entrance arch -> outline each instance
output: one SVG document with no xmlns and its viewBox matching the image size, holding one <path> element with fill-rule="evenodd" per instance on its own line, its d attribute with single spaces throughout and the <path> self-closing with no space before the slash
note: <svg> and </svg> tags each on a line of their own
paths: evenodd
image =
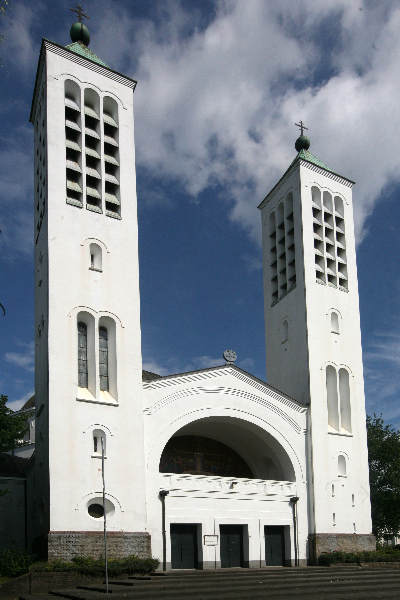
<svg viewBox="0 0 400 600">
<path fill-rule="evenodd" d="M 209 416 L 194 420 L 175 431 L 164 445 L 159 462 L 159 471 L 165 473 L 185 473 L 260 479 L 267 480 L 296 481 L 295 469 L 291 459 L 282 444 L 269 432 L 252 422 L 235 417 L 227 416 Z"/>
</svg>

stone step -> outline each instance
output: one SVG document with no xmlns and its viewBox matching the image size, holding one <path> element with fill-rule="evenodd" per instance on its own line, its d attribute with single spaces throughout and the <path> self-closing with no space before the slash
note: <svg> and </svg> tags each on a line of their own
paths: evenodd
<svg viewBox="0 0 400 600">
<path fill-rule="evenodd" d="M 303 575 L 286 577 L 272 577 L 260 574 L 258 577 L 248 577 L 234 578 L 227 576 L 220 578 L 206 578 L 195 580 L 191 578 L 184 578 L 166 581 L 154 580 L 150 582 L 142 582 L 127 580 L 110 580 L 110 585 L 120 586 L 129 585 L 133 585 L 137 591 L 151 587 L 154 590 L 168 590 L 172 589 L 177 590 L 184 588 L 191 588 L 195 587 L 201 589 L 210 587 L 215 588 L 228 585 L 237 586 L 247 586 L 255 584 L 257 585 L 261 582 L 270 587 L 294 585 L 299 584 L 309 584 L 316 585 L 319 583 L 337 583 L 342 581 L 350 583 L 363 582 L 395 581 L 400 582 L 400 572 L 381 573 L 377 578 L 377 574 L 369 572 L 352 572 L 350 573 L 338 573 L 316 574 L 311 577 L 304 577 Z M 87 588 L 92 586 L 84 586 Z"/>
<path fill-rule="evenodd" d="M 38 594 L 30 594 L 29 593 L 25 594 L 19 595 L 19 600 L 54 600 L 54 596 L 53 596 L 49 594 L 42 593 Z"/>
<path fill-rule="evenodd" d="M 318 573 L 338 573 L 355 571 L 392 572 L 400 572 L 400 569 L 387 567 L 383 568 L 363 567 L 351 565 L 352 566 L 334 567 L 272 567 L 245 569 L 236 568 L 230 569 L 202 570 L 181 570 L 156 573 L 151 575 L 151 579 L 172 579 L 185 578 L 224 577 L 228 574 L 232 576 L 259 576 L 260 574 L 277 575 L 292 576 L 295 574 L 301 574 L 308 577 L 313 574 Z"/>
<path fill-rule="evenodd" d="M 237 582 L 233 585 L 229 580 L 215 587 L 210 581 L 207 585 L 199 585 L 193 586 L 191 582 L 187 582 L 187 585 L 174 586 L 167 588 L 160 586 L 149 585 L 140 589 L 136 586 L 116 586 L 111 584 L 110 588 L 113 598 L 122 597 L 120 598 L 131 597 L 137 600 L 148 598 L 187 598 L 218 597 L 241 598 L 249 596 L 255 597 L 268 595 L 268 597 L 278 597 L 284 594 L 291 596 L 318 594 L 334 591 L 338 593 L 356 592 L 389 591 L 395 590 L 400 596 L 400 577 L 392 577 L 378 582 L 374 578 L 362 579 L 342 580 L 295 581 L 291 582 L 283 581 L 272 584 L 266 580 Z M 55 592 L 60 596 L 79 600 L 94 597 L 105 594 L 105 586 L 83 586 L 74 590 L 63 590 Z"/>
</svg>

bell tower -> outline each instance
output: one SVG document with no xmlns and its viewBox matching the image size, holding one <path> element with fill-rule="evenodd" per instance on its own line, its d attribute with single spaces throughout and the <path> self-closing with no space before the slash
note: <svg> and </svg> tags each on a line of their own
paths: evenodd
<svg viewBox="0 0 400 600">
<path fill-rule="evenodd" d="M 357 271 L 353 220 L 352 181 L 333 171 L 309 151 L 310 141 L 304 134 L 305 125 L 300 121 L 301 136 L 296 140 L 297 155 L 284 174 L 260 205 L 262 221 L 264 297 L 267 350 L 267 381 L 309 408 L 308 442 L 309 536 L 310 554 L 316 556 L 325 551 L 371 549 L 376 541 L 371 534 L 371 522 L 362 356 Z"/>
<path fill-rule="evenodd" d="M 84 15 L 78 6 L 79 21 L 71 27 L 71 43 L 65 47 L 44 39 L 41 47 L 30 119 L 34 127 L 35 251 L 35 388 L 38 430 L 33 481 L 35 499 L 32 505 L 30 538 L 36 548 L 46 548 L 50 557 L 69 558 L 74 554 L 100 556 L 102 548 L 103 514 L 107 515 L 110 553 L 150 555 L 150 542 L 146 523 L 142 405 L 142 376 L 137 213 L 133 105 L 135 81 L 109 68 L 89 47 L 89 31 L 82 21 Z M 102 499 L 101 456 L 102 440 L 105 447 L 106 500 Z"/>
</svg>

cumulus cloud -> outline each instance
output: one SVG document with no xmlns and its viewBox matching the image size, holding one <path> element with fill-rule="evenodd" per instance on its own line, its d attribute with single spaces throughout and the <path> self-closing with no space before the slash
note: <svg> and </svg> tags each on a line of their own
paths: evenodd
<svg viewBox="0 0 400 600">
<path fill-rule="evenodd" d="M 16 366 L 26 370 L 33 373 L 34 367 L 34 342 L 19 342 L 18 344 L 21 348 L 21 352 L 6 352 L 4 356 L 5 360 L 9 363 Z"/>
<path fill-rule="evenodd" d="M 216 2 L 215 14 L 205 26 L 182 3 L 167 3 L 160 22 L 137 21 L 126 13 L 123 19 L 104 4 L 103 19 L 96 36 L 110 62 L 124 68 L 140 81 L 135 95 L 137 162 L 158 175 L 177 179 L 190 195 L 195 197 L 208 186 L 222 185 L 225 200 L 230 201 L 230 217 L 244 226 L 256 238 L 259 234 L 258 216 L 255 207 L 293 158 L 294 121 L 301 118 L 310 125 L 313 151 L 335 170 L 357 181 L 355 196 L 356 233 L 359 241 L 365 232 L 366 221 L 385 186 L 399 179 L 393 132 L 400 126 L 400 107 L 397 101 L 397 60 L 400 50 L 400 8 L 396 2 L 372 3 L 366 1 L 316 0 L 269 2 L 254 0 L 246 3 L 233 0 Z M 118 44 L 114 41 L 117 28 L 119 33 Z"/>
<path fill-rule="evenodd" d="M 193 357 L 186 361 L 181 360 L 176 357 L 169 357 L 162 365 L 158 360 L 151 358 L 143 360 L 143 369 L 162 375 L 188 372 L 224 365 L 226 360 L 221 356 L 203 355 L 193 356 Z M 238 361 L 237 365 L 245 370 L 250 370 L 254 368 L 254 360 L 248 356 Z"/>
<path fill-rule="evenodd" d="M 1 202 L 3 207 L 0 214 L 1 244 L 4 248 L 2 252 L 2 257 L 7 259 L 14 258 L 21 254 L 28 255 L 32 254 L 33 236 L 33 211 L 32 190 L 33 172 L 32 151 L 32 134 L 28 126 L 15 128 L 12 135 L 7 138 L 0 138 L 1 145 L 0 154 L 0 178 L 2 190 Z"/>
<path fill-rule="evenodd" d="M 15 400 L 11 401 L 8 402 L 7 405 L 11 410 L 16 411 L 22 408 L 22 407 L 31 397 L 34 393 L 34 390 L 30 390 L 30 391 L 26 393 L 21 397 Z"/>
<path fill-rule="evenodd" d="M 393 323 L 393 327 L 389 330 L 376 332 L 367 346 L 364 355 L 364 369 L 367 404 L 367 412 L 371 413 L 375 412 L 378 414 L 382 413 L 386 420 L 400 427 L 400 407 L 398 400 L 400 393 L 400 382 L 398 376 L 398 372 L 400 365 L 400 323 Z"/>
<path fill-rule="evenodd" d="M 366 0 L 305 0 L 298 4 L 291 0 L 267 1 L 219 0 L 207 15 L 196 7 L 173 0 L 153 5 L 152 20 L 136 17 L 121 4 L 118 11 L 104 0 L 97 0 L 95 9 L 96 20 L 91 23 L 93 47 L 112 67 L 136 77 L 140 82 L 135 93 L 137 163 L 149 176 L 142 195 L 153 207 L 164 203 L 161 187 L 152 187 L 151 175 L 163 184 L 177 182 L 193 200 L 208 187 L 215 190 L 216 198 L 228 205 L 229 217 L 243 226 L 256 240 L 261 232 L 256 207 L 294 157 L 295 122 L 301 117 L 310 127 L 312 150 L 334 170 L 356 180 L 355 197 L 356 236 L 359 242 L 366 231 L 366 221 L 387 185 L 399 181 L 395 133 L 400 127 L 400 105 L 397 101 L 400 7 L 395 0 L 375 4 Z M 7 53 L 7 61 L 21 69 L 32 68 L 32 58 L 36 8 L 21 3 L 13 7 L 8 36 L 18 44 Z M 13 225 L 23 238 L 29 221 L 25 214 L 15 214 Z M 14 163 L 26 164 L 26 155 L 14 156 Z M 14 169 L 14 183 L 17 189 L 21 185 Z M 16 189 L 20 198 L 25 191 Z"/>
</svg>

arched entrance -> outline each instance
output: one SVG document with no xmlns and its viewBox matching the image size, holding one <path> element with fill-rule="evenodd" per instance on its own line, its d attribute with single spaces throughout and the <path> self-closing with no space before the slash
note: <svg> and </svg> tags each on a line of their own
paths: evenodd
<svg viewBox="0 0 400 600">
<path fill-rule="evenodd" d="M 261 554 L 265 556 L 263 564 L 287 564 L 291 557 L 291 547 L 290 530 L 293 525 L 289 499 L 296 495 L 296 480 L 295 469 L 287 451 L 273 434 L 252 422 L 228 416 L 213 416 L 199 419 L 186 424 L 176 431 L 165 444 L 159 460 L 160 488 L 169 490 L 168 504 L 170 551 L 172 568 L 195 568 L 203 563 L 213 562 L 215 566 L 229 567 L 238 566 L 249 566 L 255 562 L 252 556 Z M 263 549 L 255 550 L 255 531 Z"/>
<path fill-rule="evenodd" d="M 208 417 L 192 422 L 178 430 L 168 441 L 163 450 L 160 460 L 159 469 L 161 473 L 184 473 L 196 475 L 212 475 L 224 477 L 229 477 L 286 481 L 295 481 L 295 474 L 292 462 L 284 448 L 271 434 L 250 422 L 230 417 Z"/>
</svg>

